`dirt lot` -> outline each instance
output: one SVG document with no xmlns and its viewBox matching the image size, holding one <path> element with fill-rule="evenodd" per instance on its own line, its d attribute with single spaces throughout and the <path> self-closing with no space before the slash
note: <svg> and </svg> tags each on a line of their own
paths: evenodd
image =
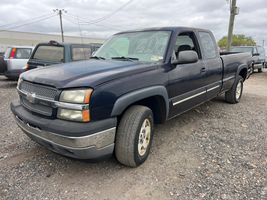
<svg viewBox="0 0 267 200">
<path fill-rule="evenodd" d="M 15 124 L 9 109 L 10 101 L 17 98 L 15 88 L 17 84 L 0 76 L 0 199 L 144 199 L 267 199 L 267 81 L 267 70 L 263 74 L 255 73 L 245 84 L 245 89 L 241 103 L 234 105 L 223 103 L 223 97 L 219 97 L 162 125 L 157 126 L 152 148 L 152 152 L 145 164 L 135 169 L 127 168 L 117 163 L 114 158 L 102 162 L 92 163 L 69 159 L 53 153 L 33 142 L 23 134 Z"/>
</svg>

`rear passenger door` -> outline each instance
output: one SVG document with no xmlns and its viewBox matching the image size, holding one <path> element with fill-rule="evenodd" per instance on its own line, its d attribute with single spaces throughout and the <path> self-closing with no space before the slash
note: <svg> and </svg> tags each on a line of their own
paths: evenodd
<svg viewBox="0 0 267 200">
<path fill-rule="evenodd" d="M 206 77 L 205 81 L 207 93 L 207 99 L 209 99 L 213 98 L 218 95 L 219 92 L 221 88 L 222 82 L 223 72 L 222 63 L 216 43 L 215 39 L 212 33 L 207 31 L 199 31 L 198 34 L 199 34 L 199 38 L 203 60 L 206 70 Z"/>
<path fill-rule="evenodd" d="M 180 64 L 173 66 L 172 70 L 169 71 L 169 77 L 168 92 L 171 99 L 170 111 L 169 116 L 170 118 L 183 112 L 190 109 L 206 100 L 206 78 L 205 65 L 203 62 L 198 42 L 195 33 L 190 31 L 188 32 L 180 33 L 177 37 L 175 46 L 173 54 L 174 60 L 178 56 L 179 52 L 184 51 L 192 50 L 197 52 L 199 59 L 196 63 Z"/>
</svg>

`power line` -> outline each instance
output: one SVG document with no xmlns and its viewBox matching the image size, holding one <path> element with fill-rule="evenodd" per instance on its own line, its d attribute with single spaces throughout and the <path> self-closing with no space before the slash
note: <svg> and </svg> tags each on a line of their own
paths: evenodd
<svg viewBox="0 0 267 200">
<path fill-rule="evenodd" d="M 120 11 L 134 1 L 135 0 L 130 0 L 124 4 L 117 9 L 110 13 L 100 18 L 94 19 L 95 20 L 85 21 L 88 19 L 84 18 L 79 18 L 82 19 L 83 22 L 87 24 L 93 24 L 98 23 L 107 19 L 114 15 L 118 12 Z M 71 15 L 74 17 L 76 16 Z"/>
<path fill-rule="evenodd" d="M 18 22 L 11 23 L 2 25 L 0 25 L 0 27 L 3 27 L 15 25 L 19 25 L 20 23 L 24 23 L 30 21 L 35 20 L 46 17 L 51 15 L 51 12 L 50 14 L 46 14 L 32 18 L 28 19 Z"/>
<path fill-rule="evenodd" d="M 110 29 L 116 30 L 120 31 L 124 29 L 123 27 L 120 27 L 116 26 L 119 28 L 117 28 L 113 25 L 108 26 L 101 24 L 88 24 L 83 22 L 80 17 L 76 16 L 78 17 L 74 17 L 73 15 L 66 14 L 68 15 L 64 18 L 68 21 L 74 24 L 79 25 L 91 25 L 103 27 Z M 79 21 L 78 23 L 73 21 L 73 20 L 77 20 Z"/>
<path fill-rule="evenodd" d="M 7 28 L 9 29 L 0 30 L 0 32 L 3 32 L 11 30 L 25 26 L 29 25 L 42 21 L 44 21 L 53 17 L 57 15 L 51 15 L 48 17 L 42 18 L 31 22 L 18 25 L 11 27 Z"/>
</svg>

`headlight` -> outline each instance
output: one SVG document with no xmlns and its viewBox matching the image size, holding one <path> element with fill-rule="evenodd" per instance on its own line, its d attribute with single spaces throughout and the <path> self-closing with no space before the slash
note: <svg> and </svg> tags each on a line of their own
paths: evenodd
<svg viewBox="0 0 267 200">
<path fill-rule="evenodd" d="M 76 103 L 89 103 L 91 94 L 93 90 L 91 89 L 80 89 L 78 90 L 66 90 L 61 93 L 59 101 L 60 100 L 61 102 Z"/>
<path fill-rule="evenodd" d="M 78 89 L 74 90 L 63 90 L 60 96 L 59 101 L 62 102 L 69 104 L 76 104 L 74 105 L 81 104 L 89 104 L 91 96 L 93 90 L 91 89 Z M 90 113 L 88 107 L 86 108 L 81 108 L 81 110 L 75 110 L 77 109 L 72 107 L 68 108 L 68 106 L 63 108 L 58 108 L 58 110 L 57 117 L 61 119 L 69 120 L 73 121 L 86 122 L 90 121 Z"/>
<path fill-rule="evenodd" d="M 75 110 L 65 109 L 59 108 L 58 111 L 58 116 L 59 118 L 73 121 L 86 122 L 90 121 L 90 119 L 89 110 L 85 110 L 81 111 Z"/>
</svg>

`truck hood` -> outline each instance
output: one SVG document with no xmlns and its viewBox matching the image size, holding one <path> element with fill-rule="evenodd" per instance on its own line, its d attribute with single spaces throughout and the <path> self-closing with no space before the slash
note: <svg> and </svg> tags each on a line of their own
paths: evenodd
<svg viewBox="0 0 267 200">
<path fill-rule="evenodd" d="M 34 69 L 26 72 L 21 75 L 21 78 L 28 81 L 41 84 L 53 86 L 59 89 L 61 88 L 84 87 L 95 87 L 100 84 L 111 81 L 111 80 L 151 70 L 155 68 L 155 65 L 145 63 L 128 61 L 108 60 L 89 60 L 83 61 L 75 62 L 53 65 L 47 67 Z"/>
</svg>

